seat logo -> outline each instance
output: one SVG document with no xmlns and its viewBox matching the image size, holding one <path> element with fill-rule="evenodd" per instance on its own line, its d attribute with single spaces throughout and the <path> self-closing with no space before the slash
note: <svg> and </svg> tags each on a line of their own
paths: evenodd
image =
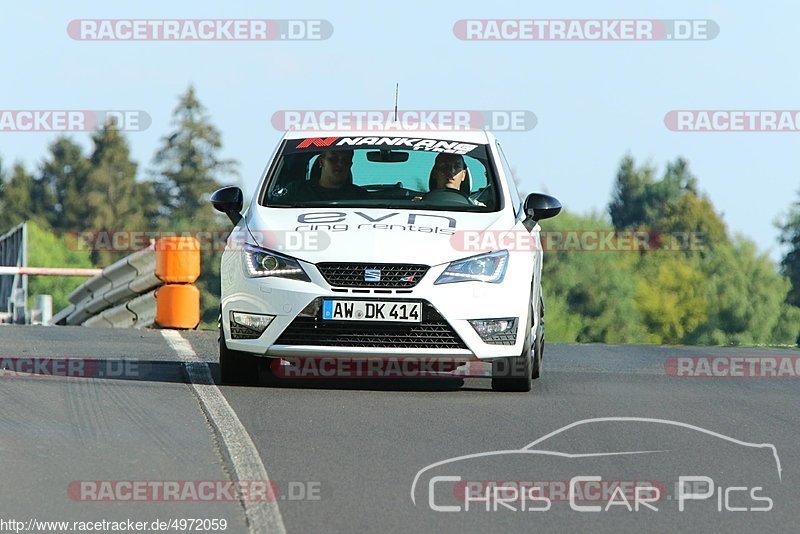
<svg viewBox="0 0 800 534">
<path fill-rule="evenodd" d="M 380 269 L 364 269 L 364 282 L 380 282 L 381 278 L 381 273 Z"/>
</svg>

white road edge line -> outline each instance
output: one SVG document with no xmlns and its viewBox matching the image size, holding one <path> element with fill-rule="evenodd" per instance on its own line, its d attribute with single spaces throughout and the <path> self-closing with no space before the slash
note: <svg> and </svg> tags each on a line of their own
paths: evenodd
<svg viewBox="0 0 800 534">
<path fill-rule="evenodd" d="M 211 422 L 219 433 L 222 444 L 227 448 L 237 479 L 242 481 L 259 480 L 269 480 L 267 472 L 254 443 L 235 412 L 214 383 L 208 364 L 200 360 L 188 341 L 176 330 L 161 330 L 163 337 L 185 364 L 191 384 Z M 276 494 L 266 501 L 242 501 L 249 524 L 251 532 L 258 533 L 266 532 L 284 534 L 286 530 L 278 505 Z M 271 486 L 267 483 L 267 491 L 271 493 Z"/>
</svg>

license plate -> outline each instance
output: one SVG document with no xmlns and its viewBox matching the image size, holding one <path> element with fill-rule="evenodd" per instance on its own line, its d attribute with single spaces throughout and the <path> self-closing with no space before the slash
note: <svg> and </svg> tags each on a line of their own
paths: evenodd
<svg viewBox="0 0 800 534">
<path fill-rule="evenodd" d="M 322 315 L 323 320 L 406 322 L 421 322 L 421 303 L 404 301 L 374 301 L 352 300 L 323 300 Z"/>
</svg>

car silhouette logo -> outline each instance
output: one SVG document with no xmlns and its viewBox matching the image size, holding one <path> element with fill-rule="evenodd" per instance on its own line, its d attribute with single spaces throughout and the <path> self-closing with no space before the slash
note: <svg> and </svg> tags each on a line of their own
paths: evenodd
<svg viewBox="0 0 800 534">
<path fill-rule="evenodd" d="M 365 269 L 364 274 L 364 282 L 380 282 L 381 278 L 381 273 L 380 269 Z"/>
</svg>

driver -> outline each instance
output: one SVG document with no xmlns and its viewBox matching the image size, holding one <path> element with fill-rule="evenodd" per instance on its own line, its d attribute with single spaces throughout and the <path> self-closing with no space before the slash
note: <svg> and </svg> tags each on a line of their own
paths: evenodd
<svg viewBox="0 0 800 534">
<path fill-rule="evenodd" d="M 321 153 L 315 163 L 316 168 L 311 170 L 311 180 L 291 183 L 288 188 L 287 195 L 288 199 L 295 201 L 343 200 L 362 199 L 367 196 L 367 191 L 361 187 L 352 184 L 352 174 L 351 170 L 354 154 L 352 150 L 342 150 L 340 151 L 326 151 Z"/>
</svg>

